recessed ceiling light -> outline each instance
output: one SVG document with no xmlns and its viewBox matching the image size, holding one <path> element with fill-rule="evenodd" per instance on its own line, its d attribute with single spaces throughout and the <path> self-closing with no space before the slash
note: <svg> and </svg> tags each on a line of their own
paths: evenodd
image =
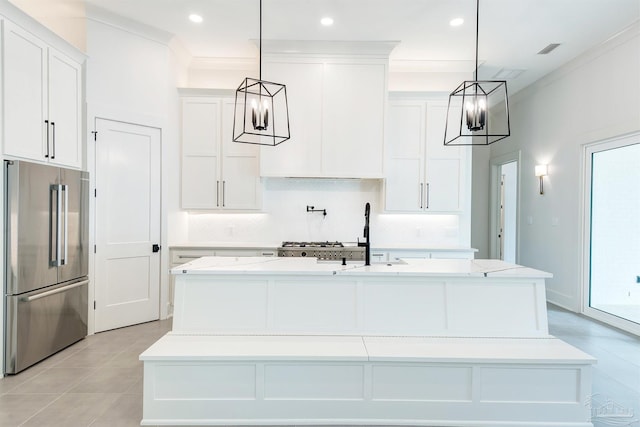
<svg viewBox="0 0 640 427">
<path fill-rule="evenodd" d="M 451 20 L 449 24 L 454 27 L 462 25 L 464 23 L 464 19 L 462 18 L 455 18 Z"/>
<path fill-rule="evenodd" d="M 329 26 L 333 25 L 334 21 L 333 18 L 329 17 L 325 17 L 321 19 L 321 24 L 324 26 Z"/>
<path fill-rule="evenodd" d="M 203 18 L 201 15 L 195 14 L 190 14 L 189 16 L 189 20 L 195 23 L 199 23 L 203 22 Z"/>
</svg>

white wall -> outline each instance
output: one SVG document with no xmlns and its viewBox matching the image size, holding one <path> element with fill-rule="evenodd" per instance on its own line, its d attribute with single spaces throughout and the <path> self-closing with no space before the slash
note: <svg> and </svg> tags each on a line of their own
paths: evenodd
<svg viewBox="0 0 640 427">
<path fill-rule="evenodd" d="M 471 206 L 471 247 L 477 249 L 476 258 L 481 259 L 486 259 L 490 258 L 490 195 L 489 187 L 490 173 L 490 150 L 486 147 L 473 147 L 472 152 L 472 183 Z"/>
<path fill-rule="evenodd" d="M 510 108 L 512 132 L 510 137 L 491 146 L 491 157 L 518 150 L 522 152 L 521 174 L 520 253 L 519 263 L 553 273 L 554 277 L 547 281 L 547 296 L 550 301 L 576 311 L 581 310 L 582 236 L 582 146 L 587 143 L 640 130 L 640 23 L 636 24 L 625 32 L 586 53 L 517 94 L 511 100 Z M 541 197 L 538 192 L 538 181 L 534 174 L 534 165 L 541 163 L 549 164 L 549 175 L 545 179 L 545 194 Z M 473 221 L 473 228 L 477 234 L 486 224 Z"/>
<path fill-rule="evenodd" d="M 86 91 L 88 132 L 93 130 L 96 117 L 160 128 L 162 141 L 162 213 L 162 246 L 166 248 L 173 232 L 182 235 L 187 234 L 187 215 L 179 210 L 180 155 L 179 134 L 179 120 L 180 114 L 177 87 L 186 83 L 188 57 L 178 44 L 170 42 L 170 36 L 142 28 L 131 27 L 130 22 L 120 26 L 112 17 L 105 17 L 102 11 L 91 10 L 87 24 L 87 66 Z M 95 153 L 92 135 L 87 134 L 87 166 L 94 186 L 95 166 Z M 161 307 L 167 307 L 168 281 L 166 275 L 162 273 L 161 296 Z M 168 249 L 162 252 L 161 270 L 166 271 L 168 267 Z M 90 264 L 90 276 L 93 272 L 94 261 L 91 255 Z M 91 223 L 91 245 L 95 239 Z M 89 300 L 93 299 L 93 288 L 90 288 Z M 93 204 L 90 212 L 93 219 L 95 208 Z M 93 326 L 90 321 L 90 333 Z"/>
</svg>

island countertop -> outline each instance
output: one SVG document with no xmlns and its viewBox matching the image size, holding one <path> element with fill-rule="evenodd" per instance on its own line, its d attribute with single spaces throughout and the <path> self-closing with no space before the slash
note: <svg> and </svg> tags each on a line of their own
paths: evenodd
<svg viewBox="0 0 640 427">
<path fill-rule="evenodd" d="M 203 257 L 171 269 L 171 273 L 175 275 L 205 275 L 214 274 L 237 275 L 278 275 L 303 274 L 307 275 L 378 276 L 437 276 L 460 277 L 504 277 L 551 278 L 551 274 L 543 271 L 498 260 L 488 259 L 405 259 L 395 263 L 375 263 L 366 267 L 363 262 L 355 262 L 349 261 L 345 266 L 338 261 L 319 261 L 315 258 L 291 257 L 213 257 Z"/>
</svg>

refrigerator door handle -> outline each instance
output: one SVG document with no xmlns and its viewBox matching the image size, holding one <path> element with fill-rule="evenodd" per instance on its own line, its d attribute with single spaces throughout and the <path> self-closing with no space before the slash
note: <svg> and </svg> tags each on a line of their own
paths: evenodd
<svg viewBox="0 0 640 427">
<path fill-rule="evenodd" d="M 58 184 L 56 187 L 57 196 L 56 217 L 56 262 L 55 266 L 61 266 L 62 264 L 61 256 L 62 250 L 62 194 L 62 190 L 63 186 Z"/>
<path fill-rule="evenodd" d="M 59 200 L 60 196 L 59 191 L 59 185 L 50 184 L 49 211 L 49 265 L 53 267 L 57 266 L 59 253 L 58 245 L 59 237 Z M 56 203 L 55 210 L 54 209 L 54 203 Z M 54 235 L 54 226 L 55 228 L 55 238 Z M 54 193 L 56 194 L 54 199 Z M 54 218 L 54 213 L 55 215 L 55 221 Z"/>
<path fill-rule="evenodd" d="M 83 286 L 89 283 L 89 280 L 85 280 L 65 286 L 52 290 L 44 292 L 30 296 L 20 297 L 20 301 L 24 302 L 28 302 L 43 298 L 55 294 L 64 292 L 77 287 Z"/>
<path fill-rule="evenodd" d="M 63 255 L 60 261 L 60 265 L 66 265 L 68 257 L 68 210 L 69 212 L 68 205 L 68 197 L 69 193 L 68 189 L 68 185 L 60 185 L 61 189 L 64 194 L 64 232 L 63 236 L 64 238 Z"/>
</svg>

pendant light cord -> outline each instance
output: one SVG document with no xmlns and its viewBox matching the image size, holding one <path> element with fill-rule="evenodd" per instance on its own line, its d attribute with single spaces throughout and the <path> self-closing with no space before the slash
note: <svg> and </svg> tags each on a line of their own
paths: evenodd
<svg viewBox="0 0 640 427">
<path fill-rule="evenodd" d="M 261 72 L 262 68 L 262 0 L 260 0 L 259 15 L 259 21 L 260 19 L 259 28 L 259 80 L 262 80 Z"/>
<path fill-rule="evenodd" d="M 478 82 L 478 50 L 479 28 L 479 0 L 477 0 L 476 9 L 476 50 L 475 63 L 474 80 Z"/>
</svg>

